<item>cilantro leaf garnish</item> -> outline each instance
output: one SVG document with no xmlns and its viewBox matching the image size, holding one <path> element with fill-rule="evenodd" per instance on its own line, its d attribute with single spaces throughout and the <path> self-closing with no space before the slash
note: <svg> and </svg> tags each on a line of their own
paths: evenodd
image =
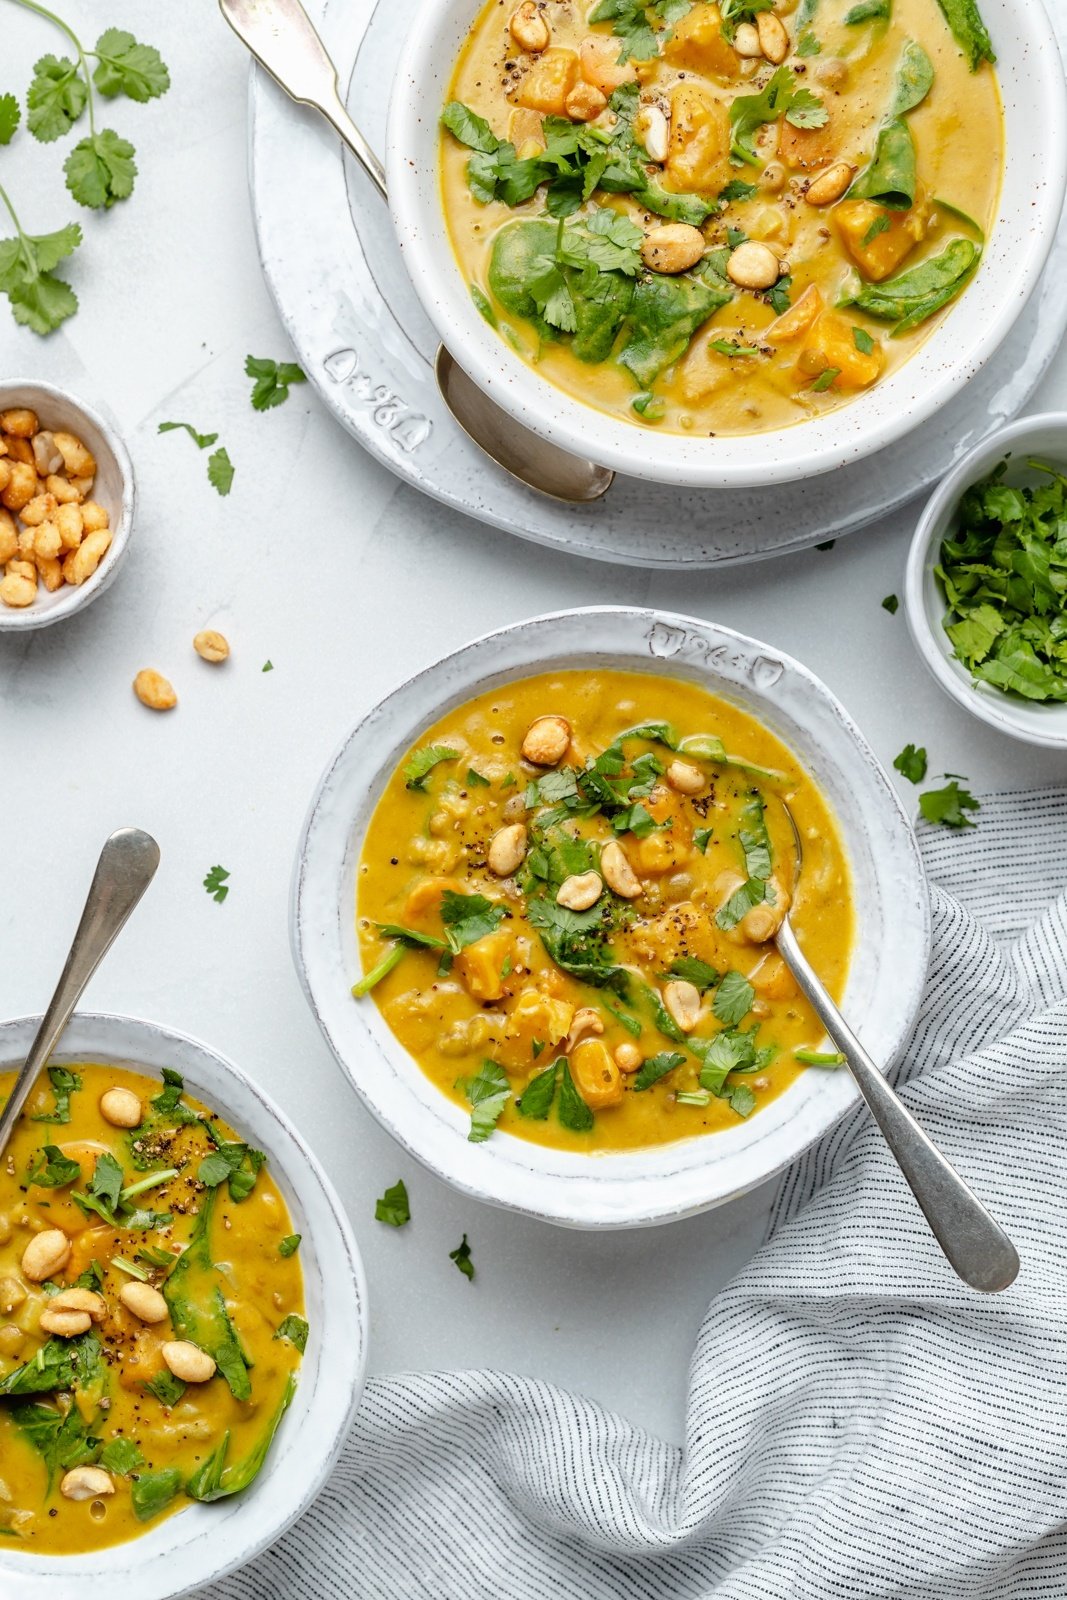
<svg viewBox="0 0 1067 1600">
<path fill-rule="evenodd" d="M 623 999 L 629 986 L 626 970 L 615 963 L 607 943 L 606 906 L 600 903 L 584 913 L 571 911 L 546 896 L 531 896 L 527 903 L 528 921 L 537 929 L 547 953 L 562 970 L 594 987 L 612 989 Z"/>
<path fill-rule="evenodd" d="M 278 1252 L 281 1257 L 288 1258 L 297 1253 L 303 1236 L 299 1234 L 292 1234 L 283 1238 L 278 1244 Z"/>
<path fill-rule="evenodd" d="M 38 1122 L 54 1124 L 67 1124 L 71 1121 L 70 1106 L 71 1094 L 82 1089 L 82 1080 L 80 1075 L 67 1068 L 53 1066 L 48 1069 L 48 1076 L 55 1099 L 55 1106 L 53 1112 L 36 1114 L 30 1119 Z"/>
<path fill-rule="evenodd" d="M 557 1112 L 561 1124 L 572 1132 L 586 1132 L 592 1129 L 594 1122 L 593 1113 L 582 1098 L 575 1086 L 567 1059 L 563 1057 L 560 1062 L 559 1094 Z"/>
<path fill-rule="evenodd" d="M 730 106 L 732 136 L 731 153 L 735 159 L 756 166 L 762 165 L 754 143 L 755 135 L 761 127 L 784 116 L 787 122 L 801 130 L 822 127 L 829 118 L 824 103 L 809 90 L 798 86 L 792 72 L 784 65 L 779 67 L 761 91 L 755 94 L 735 96 Z"/>
<path fill-rule="evenodd" d="M 693 983 L 701 993 L 712 987 L 719 982 L 720 975 L 716 969 L 705 962 L 695 957 L 683 956 L 673 960 L 668 971 L 671 977 L 680 978 Z"/>
<path fill-rule="evenodd" d="M 411 1216 L 409 1198 L 405 1183 L 401 1178 L 394 1185 L 386 1189 L 382 1196 L 376 1201 L 374 1219 L 393 1227 L 401 1227 L 409 1222 Z"/>
<path fill-rule="evenodd" d="M 64 165 L 68 189 L 78 203 L 90 209 L 107 209 L 132 194 L 137 173 L 133 145 L 108 128 L 89 134 L 74 147 Z"/>
<path fill-rule="evenodd" d="M 55 1188 L 65 1187 L 80 1178 L 81 1168 L 78 1162 L 66 1156 L 58 1146 L 49 1144 L 39 1151 L 27 1170 L 26 1183 L 40 1187 Z"/>
<path fill-rule="evenodd" d="M 546 1120 L 555 1096 L 561 1061 L 557 1059 L 528 1083 L 521 1096 L 516 1102 L 516 1110 L 524 1117 L 534 1120 Z"/>
<path fill-rule="evenodd" d="M 214 901 L 219 904 L 223 903 L 228 896 L 229 890 L 227 883 L 230 873 L 220 865 L 216 865 L 210 868 L 203 882 L 203 887 Z"/>
<path fill-rule="evenodd" d="M 899 597 L 895 594 L 890 594 L 883 599 L 881 603 L 882 608 L 892 615 L 896 614 L 899 608 Z"/>
<path fill-rule="evenodd" d="M 459 751 L 445 746 L 431 745 L 415 751 L 403 768 L 402 772 L 407 789 L 424 791 L 426 786 L 425 781 L 429 773 L 439 764 L 445 761 L 458 759 Z"/>
<path fill-rule="evenodd" d="M 927 753 L 925 747 L 918 747 L 909 742 L 893 761 L 893 767 L 915 785 L 925 780 L 927 770 Z"/>
<path fill-rule="evenodd" d="M 283 1320 L 276 1331 L 274 1336 L 275 1340 L 286 1340 L 290 1343 L 303 1355 L 309 1334 L 309 1326 L 307 1320 L 298 1314 L 289 1314 Z"/>
<path fill-rule="evenodd" d="M 507 914 L 505 906 L 491 901 L 480 894 L 466 895 L 445 889 L 441 902 L 441 915 L 449 948 L 455 955 L 467 946 L 494 932 Z"/>
<path fill-rule="evenodd" d="M 156 47 L 138 43 L 132 34 L 124 30 L 112 28 L 101 34 L 92 53 L 99 61 L 92 78 L 100 93 L 109 99 L 121 94 L 142 104 L 166 93 L 170 85 L 169 72 Z"/>
<path fill-rule="evenodd" d="M 712 1012 L 720 1021 L 729 1026 L 738 1024 L 751 1009 L 756 994 L 752 984 L 740 973 L 730 969 L 724 976 L 719 986 L 712 1004 Z"/>
<path fill-rule="evenodd" d="M 662 1052 L 645 1059 L 633 1080 L 633 1090 L 643 1092 L 669 1073 L 685 1063 L 685 1056 L 677 1052 Z"/>
<path fill-rule="evenodd" d="M 59 58 L 47 53 L 34 64 L 34 75 L 27 93 L 27 129 L 40 142 L 52 142 L 67 133 L 84 111 L 89 92 L 85 79 L 80 74 L 78 64 L 68 57 Z"/>
<path fill-rule="evenodd" d="M 469 1142 L 483 1142 L 490 1137 L 511 1094 L 509 1081 L 502 1067 L 495 1061 L 484 1059 L 476 1076 L 459 1080 L 456 1085 L 464 1094 L 472 1108 L 470 1130 L 468 1136 Z"/>
<path fill-rule="evenodd" d="M 465 1232 L 460 1243 L 454 1250 L 449 1252 L 449 1258 L 463 1275 L 473 1282 L 475 1275 L 475 1269 L 473 1263 L 467 1236 Z"/>
<path fill-rule="evenodd" d="M 919 796 L 919 805 L 922 816 L 930 823 L 939 824 L 958 829 L 969 828 L 977 825 L 964 813 L 980 809 L 980 803 L 967 789 L 960 789 L 958 778 L 953 778 L 943 789 L 926 791 Z"/>
<path fill-rule="evenodd" d="M 279 406 L 288 400 L 290 385 L 306 382 L 306 375 L 297 363 L 287 362 L 279 363 L 268 358 L 258 358 L 248 355 L 245 364 L 245 374 L 255 380 L 251 396 L 251 405 L 259 412 Z"/>
<path fill-rule="evenodd" d="M 235 473 L 235 469 L 229 457 L 226 449 L 222 447 L 209 456 L 207 473 L 209 481 L 221 496 L 226 496 L 230 493 Z"/>
<path fill-rule="evenodd" d="M 56 329 L 77 310 L 78 302 L 73 289 L 52 271 L 59 262 L 71 256 L 83 241 L 80 226 L 72 223 L 50 234 L 35 236 L 24 233 L 7 193 L 0 186 L 0 196 L 15 226 L 16 237 L 0 239 L 0 292 L 8 297 L 15 322 L 43 336 Z"/>
</svg>

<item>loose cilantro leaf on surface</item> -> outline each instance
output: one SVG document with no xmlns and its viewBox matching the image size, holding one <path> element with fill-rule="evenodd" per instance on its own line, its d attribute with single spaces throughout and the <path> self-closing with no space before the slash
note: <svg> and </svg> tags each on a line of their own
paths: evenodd
<svg viewBox="0 0 1067 1600">
<path fill-rule="evenodd" d="M 51 1112 L 34 1115 L 31 1120 L 38 1122 L 54 1124 L 65 1124 L 70 1122 L 70 1096 L 82 1088 L 82 1079 L 78 1074 L 69 1069 L 61 1067 L 50 1067 L 47 1072 L 55 1099 L 55 1109 Z"/>
<path fill-rule="evenodd" d="M 122 94 L 142 104 L 166 93 L 170 85 L 169 72 L 156 47 L 138 43 L 132 34 L 112 27 L 101 34 L 93 52 L 99 62 L 93 74 L 94 85 L 107 99 Z"/>
<path fill-rule="evenodd" d="M 458 759 L 460 752 L 445 746 L 431 745 L 418 750 L 413 754 L 402 770 L 406 786 L 410 790 L 425 791 L 427 775 L 441 762 Z"/>
<path fill-rule="evenodd" d="M 261 670 L 264 673 L 274 670 L 272 661 L 268 659 L 264 664 Z"/>
<path fill-rule="evenodd" d="M 49 1144 L 39 1151 L 35 1160 L 30 1166 L 27 1173 L 27 1183 L 43 1187 L 55 1188 L 64 1187 L 77 1180 L 81 1174 L 81 1168 L 78 1162 L 66 1156 L 58 1146 Z"/>
<path fill-rule="evenodd" d="M 16 229 L 16 237 L 0 239 L 0 292 L 8 297 L 15 322 L 42 336 L 53 331 L 78 310 L 77 298 L 70 286 L 52 271 L 59 262 L 71 256 L 82 242 L 81 227 L 74 222 L 48 235 L 35 236 L 24 233 L 6 192 L 0 186 L 0 197 L 9 212 Z"/>
<path fill-rule="evenodd" d="M 716 993 L 712 1006 L 713 1015 L 728 1026 L 736 1025 L 746 1016 L 751 1009 L 755 994 L 753 986 L 741 973 L 731 970 L 724 975 Z"/>
<path fill-rule="evenodd" d="M 13 93 L 0 94 L 0 146 L 5 146 L 10 143 L 19 125 L 21 114 L 19 103 Z"/>
<path fill-rule="evenodd" d="M 636 1018 L 625 1012 L 605 998 L 601 1002 L 606 1011 L 612 1016 L 635 1038 L 639 1038 L 643 1030 L 641 1022 Z"/>
<path fill-rule="evenodd" d="M 221 867 L 221 865 L 217 865 L 210 868 L 203 882 L 203 887 L 215 902 L 219 904 L 224 902 L 229 892 L 226 882 L 230 875 L 229 871 Z"/>
<path fill-rule="evenodd" d="M 492 1060 L 484 1060 L 476 1076 L 459 1080 L 456 1087 L 461 1089 L 471 1106 L 471 1125 L 468 1137 L 469 1142 L 483 1142 L 490 1137 L 511 1094 L 509 1081 L 502 1067 Z"/>
<path fill-rule="evenodd" d="M 980 809 L 980 803 L 968 790 L 959 788 L 959 781 L 953 778 L 943 789 L 923 792 L 919 797 L 921 815 L 929 822 L 958 829 L 969 828 L 977 825 L 964 813 Z"/>
<path fill-rule="evenodd" d="M 218 438 L 218 433 L 201 434 L 191 425 L 185 422 L 168 421 L 159 424 L 157 432 L 161 434 L 177 430 L 184 430 L 201 450 L 207 448 L 216 442 Z"/>
<path fill-rule="evenodd" d="M 291 385 L 306 382 L 306 375 L 297 364 L 290 362 L 279 363 L 267 358 L 258 358 L 248 355 L 245 364 L 245 374 L 255 380 L 251 396 L 251 405 L 259 412 L 282 405 L 288 398 Z"/>
<path fill-rule="evenodd" d="M 172 1467 L 150 1472 L 139 1472 L 131 1478 L 131 1501 L 137 1520 L 146 1522 L 161 1514 L 170 1504 L 181 1488 L 181 1473 L 177 1468 Z"/>
<path fill-rule="evenodd" d="M 676 959 L 670 965 L 669 976 L 692 982 L 702 993 L 719 982 L 720 975 L 716 969 L 705 962 L 695 957 L 684 956 Z"/>
<path fill-rule="evenodd" d="M 986 27 L 981 16 L 976 0 L 938 0 L 939 5 L 960 48 L 968 58 L 971 71 L 976 72 L 984 60 L 994 65 L 997 59 Z"/>
<path fill-rule="evenodd" d="M 394 1185 L 386 1189 L 382 1196 L 375 1203 L 374 1219 L 393 1227 L 401 1227 L 409 1222 L 411 1216 L 409 1198 L 405 1183 L 401 1178 Z"/>
<path fill-rule="evenodd" d="M 305 1318 L 296 1314 L 290 1314 L 283 1319 L 274 1336 L 275 1340 L 287 1340 L 303 1355 L 309 1334 L 309 1326 Z"/>
<path fill-rule="evenodd" d="M 586 1132 L 592 1129 L 594 1121 L 593 1113 L 582 1098 L 575 1086 L 568 1061 L 564 1056 L 560 1062 L 560 1073 L 558 1107 L 558 1117 L 563 1126 L 573 1132 Z"/>
<path fill-rule="evenodd" d="M 475 1270 L 466 1233 L 464 1233 L 460 1244 L 453 1250 L 449 1252 L 449 1258 L 460 1272 L 472 1282 L 475 1276 Z"/>
<path fill-rule="evenodd" d="M 896 614 L 899 608 L 899 600 L 897 594 L 890 594 L 883 599 L 881 603 L 882 608 L 892 615 Z"/>
<path fill-rule="evenodd" d="M 460 101 L 451 101 L 444 108 L 441 118 L 442 124 L 463 144 L 477 151 L 492 154 L 499 148 L 501 142 L 493 132 L 487 121 Z"/>
<path fill-rule="evenodd" d="M 89 92 L 77 63 L 69 58 L 47 54 L 34 63 L 34 75 L 27 93 L 27 129 L 40 142 L 52 142 L 69 132 L 84 110 Z"/>
<path fill-rule="evenodd" d="M 226 496 L 230 493 L 235 473 L 235 469 L 225 448 L 220 448 L 211 455 L 208 462 L 208 480 L 221 496 Z"/>
<path fill-rule="evenodd" d="M 978 682 L 1034 702 L 1067 702 L 1067 478 L 1054 468 L 1031 459 L 1026 468 L 1038 477 L 1016 488 L 1005 482 L 1006 462 L 963 494 L 954 528 L 942 542 L 936 576 L 948 606 L 942 622 L 956 656 Z"/>
<path fill-rule="evenodd" d="M 917 747 L 909 742 L 893 761 L 893 767 L 914 784 L 922 783 L 927 773 L 927 753 L 924 747 Z"/>
<path fill-rule="evenodd" d="M 133 1441 L 126 1438 L 115 1438 L 104 1446 L 100 1455 L 99 1464 L 107 1470 L 119 1476 L 128 1476 L 139 1467 L 144 1465 L 144 1458 L 139 1448 Z"/>
<path fill-rule="evenodd" d="M 779 279 L 777 283 L 765 292 L 765 299 L 777 316 L 783 315 L 789 308 L 791 304 L 790 291 L 792 287 L 792 277 L 788 275 Z"/>
<path fill-rule="evenodd" d="M 662 1052 L 645 1059 L 633 1080 L 633 1090 L 638 1091 L 646 1090 L 666 1075 L 685 1063 L 685 1056 L 677 1052 Z"/>
<path fill-rule="evenodd" d="M 284 1258 L 289 1258 L 298 1252 L 303 1236 L 299 1234 L 291 1234 L 282 1239 L 279 1243 L 278 1248 L 279 1255 Z M 387 1191 L 386 1198 L 395 1191 Z M 402 1182 L 399 1187 L 403 1187 Z M 406 1189 L 404 1193 L 406 1198 Z"/>
<path fill-rule="evenodd" d="M 546 1120 L 555 1096 L 560 1063 L 557 1059 L 528 1083 L 521 1096 L 516 1102 L 516 1108 L 520 1115 L 532 1120 Z"/>
<path fill-rule="evenodd" d="M 441 899 L 441 915 L 449 948 L 454 953 L 458 953 L 468 945 L 494 932 L 507 914 L 505 906 L 492 902 L 481 894 L 465 895 L 446 889 Z"/>
<path fill-rule="evenodd" d="M 77 202 L 90 209 L 107 209 L 132 194 L 137 173 L 133 145 L 108 128 L 84 137 L 74 148 L 64 164 L 68 190 Z"/>
</svg>

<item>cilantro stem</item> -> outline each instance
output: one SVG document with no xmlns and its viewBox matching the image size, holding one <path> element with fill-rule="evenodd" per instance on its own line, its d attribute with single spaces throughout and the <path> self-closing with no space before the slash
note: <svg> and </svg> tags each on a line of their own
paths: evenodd
<svg viewBox="0 0 1067 1600">
<path fill-rule="evenodd" d="M 85 52 L 80 40 L 71 27 L 59 16 L 35 0 L 13 0 L 17 4 L 30 10 L 49 21 L 66 35 L 76 50 L 81 71 L 86 85 L 87 95 L 87 104 L 90 134 L 95 137 L 94 93 L 92 81 Z"/>
<path fill-rule="evenodd" d="M 171 1168 L 151 1174 L 147 1177 L 133 1184 L 122 1189 L 119 1197 L 120 1203 L 125 1204 L 131 1199 L 143 1193 L 168 1181 L 178 1175 L 178 1169 Z"/>
<path fill-rule="evenodd" d="M 19 247 L 19 253 L 25 263 L 28 276 L 31 281 L 39 277 L 39 271 L 34 253 L 30 248 L 29 244 L 10 199 L 5 189 L 0 184 L 0 195 L 13 222 L 18 235 Z"/>
<path fill-rule="evenodd" d="M 352 987 L 353 998 L 361 998 L 399 964 L 406 952 L 406 946 L 398 941 L 374 968 Z"/>
</svg>

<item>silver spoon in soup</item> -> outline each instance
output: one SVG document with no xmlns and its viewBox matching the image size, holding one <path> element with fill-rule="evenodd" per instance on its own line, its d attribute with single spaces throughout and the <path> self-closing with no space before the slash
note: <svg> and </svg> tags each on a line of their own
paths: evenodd
<svg viewBox="0 0 1067 1600">
<path fill-rule="evenodd" d="M 340 101 L 337 70 L 299 0 L 219 0 L 224 17 L 250 52 L 291 98 L 320 112 L 336 131 L 383 198 L 388 198 L 383 167 Z M 443 345 L 437 351 L 433 369 L 439 390 L 454 419 L 473 442 L 509 474 L 544 495 L 570 503 L 588 503 L 603 497 L 615 479 L 612 471 L 560 449 L 515 421 L 480 390 Z"/>
</svg>

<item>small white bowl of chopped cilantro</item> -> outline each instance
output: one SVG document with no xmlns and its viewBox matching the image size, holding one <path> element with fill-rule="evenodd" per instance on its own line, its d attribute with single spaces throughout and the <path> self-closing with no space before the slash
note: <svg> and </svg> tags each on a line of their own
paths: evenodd
<svg viewBox="0 0 1067 1600">
<path fill-rule="evenodd" d="M 966 710 L 1013 738 L 1045 748 L 1067 748 L 1067 412 L 1027 417 L 997 431 L 948 475 L 931 498 L 913 536 L 905 582 L 907 620 L 919 654 L 941 687 Z"/>
</svg>

